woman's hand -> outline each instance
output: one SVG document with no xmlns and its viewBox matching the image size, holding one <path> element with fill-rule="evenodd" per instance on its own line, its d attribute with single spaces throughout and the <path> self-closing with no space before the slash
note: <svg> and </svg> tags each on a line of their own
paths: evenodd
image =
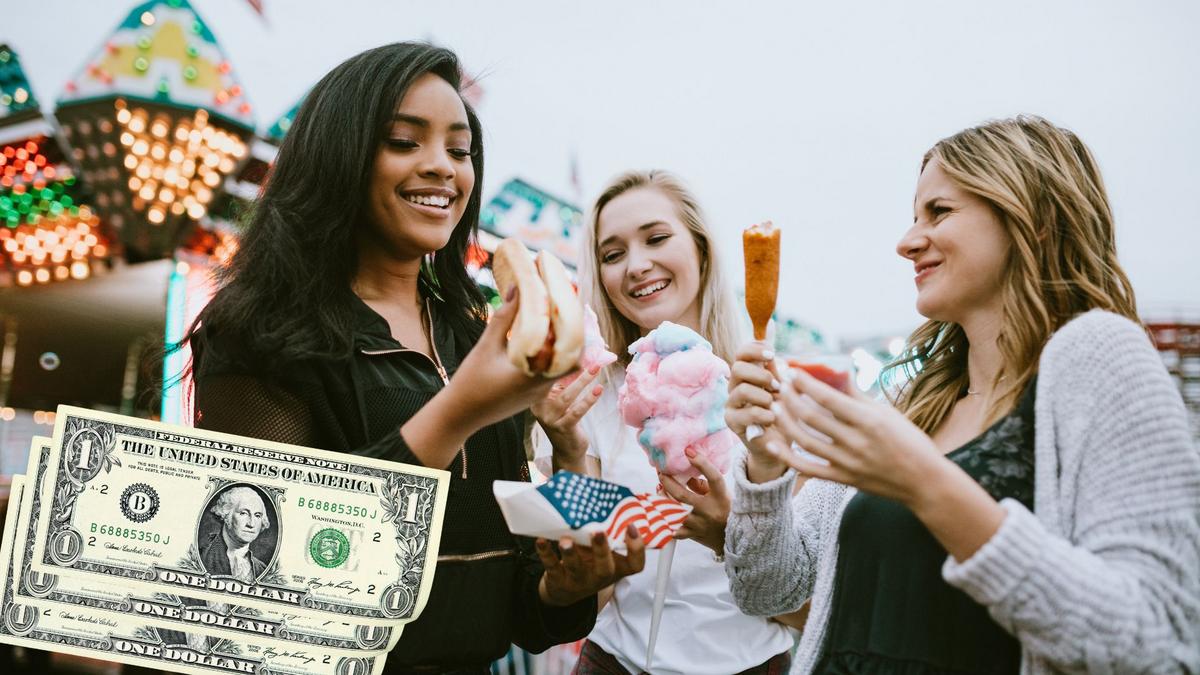
<svg viewBox="0 0 1200 675">
<path fill-rule="evenodd" d="M 569 469 L 581 473 L 588 444 L 587 440 L 579 426 L 579 422 L 598 400 L 603 391 L 603 386 L 593 384 L 600 370 L 599 366 L 594 366 L 579 374 L 572 382 L 565 383 L 566 377 L 556 381 L 546 396 L 531 406 L 531 411 L 550 440 L 553 448 L 553 460 L 556 469 Z"/>
<path fill-rule="evenodd" d="M 783 438 L 775 427 L 775 413 L 770 409 L 780 390 L 779 380 L 774 370 L 774 353 L 762 341 L 752 341 L 739 348 L 731 372 L 729 384 L 729 397 L 726 403 L 725 418 L 727 426 L 737 434 L 749 451 L 747 459 L 747 475 L 750 480 L 757 483 L 765 482 L 778 477 L 786 471 L 786 465 L 778 458 L 767 451 L 768 446 L 775 443 L 784 444 Z M 757 426 L 762 432 L 752 439 L 748 438 L 747 429 L 753 425 Z"/>
<path fill-rule="evenodd" d="M 604 532 L 593 533 L 591 546 L 578 546 L 569 538 L 564 537 L 559 543 L 559 554 L 544 538 L 536 540 L 536 549 L 545 571 L 539 586 L 539 596 L 544 603 L 551 606 L 567 606 L 595 594 L 624 577 L 642 571 L 645 560 L 645 546 L 635 527 L 631 525 L 626 532 L 625 541 L 627 553 L 623 555 L 612 552 Z"/>
<path fill-rule="evenodd" d="M 777 427 L 801 448 L 827 461 L 828 466 L 802 457 L 780 442 L 772 442 L 769 450 L 787 464 L 805 474 L 846 484 L 905 505 L 920 519 L 951 556 L 960 562 L 969 558 L 997 533 L 1007 512 L 972 477 L 943 455 L 932 439 L 891 406 L 856 396 L 849 396 L 797 369 L 791 386 L 787 386 L 775 407 Z"/>
<path fill-rule="evenodd" d="M 493 315 L 481 337 L 463 361 L 447 389 L 452 391 L 470 424 L 477 430 L 523 411 L 544 398 L 554 384 L 553 380 L 536 376 L 529 376 L 512 363 L 507 354 L 507 336 L 518 310 L 520 300 L 514 288 L 510 297 Z"/>
<path fill-rule="evenodd" d="M 718 556 L 723 554 L 725 541 L 725 529 L 730 509 L 730 499 L 722 474 L 708 460 L 690 449 L 685 451 L 691 464 L 704 475 L 704 480 L 693 478 L 689 480 L 686 487 L 671 477 L 660 473 L 660 480 L 667 495 L 694 508 L 674 536 L 675 539 L 692 539 L 711 549 Z"/>
<path fill-rule="evenodd" d="M 806 451 L 827 461 L 827 465 L 805 458 L 791 450 L 785 442 L 771 441 L 768 451 L 801 473 L 850 485 L 879 496 L 895 500 L 912 507 L 929 484 L 929 478 L 946 460 L 931 438 L 892 406 L 870 400 L 861 395 L 850 396 L 829 386 L 800 369 L 795 369 L 793 382 L 784 387 L 779 400 L 773 406 L 777 428 L 790 440 Z"/>
<path fill-rule="evenodd" d="M 523 411 L 546 396 L 555 381 L 546 378 L 525 375 L 507 356 L 507 336 L 516 315 L 519 301 L 514 290 L 508 300 L 494 313 L 479 340 L 463 360 L 449 384 L 401 427 L 402 438 L 425 466 L 444 468 L 450 465 L 458 451 L 470 436 L 480 429 Z"/>
</svg>

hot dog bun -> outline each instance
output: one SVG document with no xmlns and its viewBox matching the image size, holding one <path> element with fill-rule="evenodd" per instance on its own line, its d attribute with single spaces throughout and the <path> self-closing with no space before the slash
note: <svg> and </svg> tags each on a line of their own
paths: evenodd
<svg viewBox="0 0 1200 675">
<path fill-rule="evenodd" d="M 553 357 L 549 366 L 543 374 L 547 377 L 557 377 L 566 373 L 576 367 L 581 356 L 584 340 L 583 309 L 565 268 L 556 257 L 544 250 L 537 255 L 537 267 L 549 297 L 551 326 L 554 337 Z"/>
<path fill-rule="evenodd" d="M 500 295 L 505 298 L 514 286 L 519 291 L 519 308 L 508 337 L 507 353 L 511 361 L 526 374 L 557 377 L 571 370 L 577 365 L 583 346 L 583 318 L 582 307 L 562 263 L 550 253 L 540 252 L 536 263 L 522 243 L 515 239 L 506 239 L 498 246 L 493 258 L 493 273 Z"/>
</svg>

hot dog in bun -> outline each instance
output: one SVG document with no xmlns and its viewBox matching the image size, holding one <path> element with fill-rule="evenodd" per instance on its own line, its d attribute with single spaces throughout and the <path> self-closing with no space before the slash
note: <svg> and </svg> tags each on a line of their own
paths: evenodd
<svg viewBox="0 0 1200 675">
<path fill-rule="evenodd" d="M 519 295 L 519 308 L 508 337 L 508 354 L 513 363 L 528 375 L 539 375 L 550 378 L 561 376 L 577 366 L 583 348 L 584 334 L 582 306 L 563 264 L 551 254 L 542 250 L 534 260 L 524 245 L 516 239 L 506 239 L 498 246 L 493 259 L 493 274 L 501 297 L 507 297 L 510 289 L 517 287 Z"/>
</svg>

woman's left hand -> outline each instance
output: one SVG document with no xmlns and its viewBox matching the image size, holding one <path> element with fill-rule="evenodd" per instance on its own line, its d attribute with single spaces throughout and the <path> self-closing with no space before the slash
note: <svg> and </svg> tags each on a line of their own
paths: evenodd
<svg viewBox="0 0 1200 675">
<path fill-rule="evenodd" d="M 777 428 L 804 450 L 829 462 L 828 466 L 805 458 L 776 442 L 767 449 L 801 473 L 853 486 L 862 490 L 912 506 L 929 477 L 944 458 L 932 439 L 892 406 L 871 400 L 861 395 L 848 395 L 818 380 L 800 369 L 795 369 L 793 382 L 784 385 L 780 398 L 773 407 Z"/>
<path fill-rule="evenodd" d="M 686 487 L 670 476 L 659 474 L 663 489 L 670 497 L 694 508 L 674 536 L 675 539 L 692 539 L 711 549 L 719 556 L 723 553 L 725 541 L 725 530 L 730 510 L 730 500 L 722 474 L 708 460 L 689 449 L 685 451 L 691 464 L 703 474 L 704 480 L 693 478 L 689 480 Z"/>
<path fill-rule="evenodd" d="M 548 541 L 540 538 L 536 540 L 536 549 L 545 571 L 539 585 L 539 596 L 544 603 L 551 606 L 567 606 L 595 594 L 624 577 L 641 571 L 644 566 L 644 556 L 645 544 L 632 524 L 626 531 L 625 542 L 627 553 L 623 555 L 613 552 L 609 546 L 607 536 L 602 532 L 593 533 L 591 546 L 578 546 L 569 538 L 564 537 L 559 543 L 559 552 L 555 551 Z"/>
</svg>

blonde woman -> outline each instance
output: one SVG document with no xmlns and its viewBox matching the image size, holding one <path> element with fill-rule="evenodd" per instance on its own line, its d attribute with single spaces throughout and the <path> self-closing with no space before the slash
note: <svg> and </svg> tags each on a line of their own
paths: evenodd
<svg viewBox="0 0 1200 675">
<path fill-rule="evenodd" d="M 637 442 L 635 430 L 623 424 L 617 410 L 617 393 L 630 357 L 625 348 L 666 320 L 692 328 L 711 342 L 716 354 L 730 361 L 738 343 L 737 311 L 698 202 L 677 178 L 663 171 L 629 172 L 615 179 L 600 195 L 590 215 L 579 272 L 581 293 L 597 312 L 601 331 L 610 349 L 622 359 L 602 373 L 588 372 L 564 389 L 556 388 L 549 399 L 532 409 L 544 433 L 536 451 L 543 471 L 566 469 L 598 476 L 640 492 L 656 492 L 660 479 L 666 492 L 696 507 L 678 535 L 692 540 L 679 541 L 652 668 L 653 673 L 685 673 L 689 675 L 786 672 L 792 637 L 780 623 L 743 614 L 735 605 L 722 567 L 713 554 L 722 550 L 729 499 L 724 477 L 700 457 L 692 461 L 708 478 L 706 487 L 693 482 L 694 492 L 655 472 Z M 614 586 L 574 670 L 580 675 L 638 673 L 648 670 L 645 662 L 655 574 L 632 575 Z M 648 569 L 657 567 L 657 551 L 646 551 Z"/>
<path fill-rule="evenodd" d="M 942 140 L 925 155 L 916 192 L 914 222 L 896 249 L 914 265 L 918 310 L 929 320 L 912 335 L 894 371 L 908 376 L 891 406 L 836 392 L 802 373 L 775 398 L 762 386 L 771 379 L 755 344 L 742 348 L 726 418 L 737 432 L 752 420 L 775 425 L 769 439 L 752 444 L 746 463 L 736 468 L 735 502 L 727 534 L 727 568 L 738 604 L 754 614 L 785 612 L 812 596 L 812 609 L 797 658 L 799 672 L 1019 672 L 1196 672 L 1200 663 L 1200 457 L 1188 433 L 1182 402 L 1137 318 L 1133 290 L 1116 257 L 1111 213 L 1096 162 L 1076 135 L 1035 116 L 986 123 Z M 809 477 L 793 509 L 787 507 L 789 484 L 797 471 Z M 787 440 L 820 457 L 822 463 L 792 452 Z"/>
</svg>

